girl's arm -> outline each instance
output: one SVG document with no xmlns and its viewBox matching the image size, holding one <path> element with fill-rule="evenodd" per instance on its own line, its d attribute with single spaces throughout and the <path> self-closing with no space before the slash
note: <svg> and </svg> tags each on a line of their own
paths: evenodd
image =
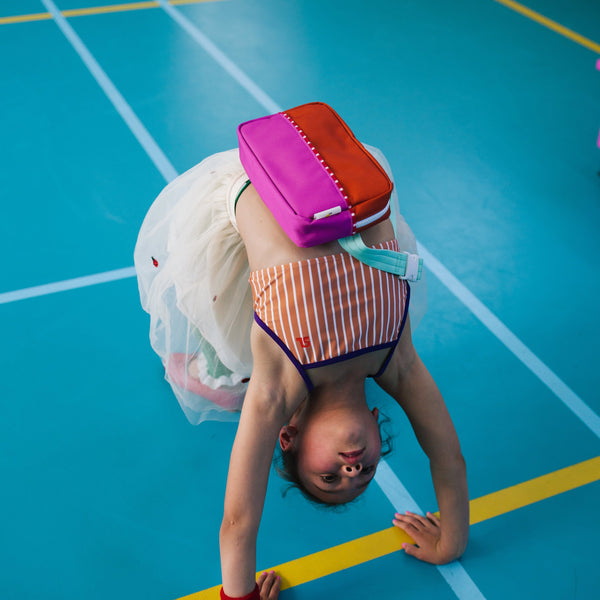
<svg viewBox="0 0 600 600">
<path fill-rule="evenodd" d="M 307 392 L 299 376 L 289 372 L 277 354 L 273 355 L 269 344 L 275 344 L 270 340 L 254 340 L 257 336 L 253 334 L 254 371 L 246 394 L 238 428 L 231 453 L 224 505 L 224 514 L 220 532 L 220 547 L 223 590 L 228 597 L 238 598 L 247 595 L 255 588 L 256 558 L 256 541 L 263 508 L 272 458 L 280 430 Z"/>
<path fill-rule="evenodd" d="M 410 514 L 402 515 L 397 514 L 394 523 L 412 537 L 418 546 L 405 545 L 406 552 L 422 560 L 436 564 L 447 563 L 459 557 L 465 550 L 468 538 L 469 522 L 469 503 L 465 463 L 455 429 L 441 394 L 434 381 L 414 349 L 410 336 L 410 326 L 408 322 L 389 367 L 378 381 L 379 385 L 395 399 L 407 414 L 419 442 L 429 459 L 432 478 L 440 512 L 440 520 L 430 513 L 425 517 Z"/>
</svg>

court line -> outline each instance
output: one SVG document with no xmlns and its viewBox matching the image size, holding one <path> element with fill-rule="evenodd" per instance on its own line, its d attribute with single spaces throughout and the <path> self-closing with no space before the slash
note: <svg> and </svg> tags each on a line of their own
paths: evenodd
<svg viewBox="0 0 600 600">
<path fill-rule="evenodd" d="M 61 11 L 61 14 L 66 18 L 82 16 L 90 16 L 104 14 L 109 14 L 121 12 L 126 12 L 140 10 L 144 10 L 152 8 L 158 8 L 157 1 L 151 0 L 150 1 L 134 2 L 112 5 L 75 9 L 69 9 Z"/>
<path fill-rule="evenodd" d="M 114 107 L 127 125 L 165 180 L 170 181 L 176 177 L 178 173 L 145 127 L 91 53 L 71 26 L 62 15 L 52 0 L 41 0 L 45 7 L 52 15 L 57 25 L 70 43 Z"/>
<path fill-rule="evenodd" d="M 270 568 L 280 574 L 282 579 L 282 589 L 288 589 L 401 550 L 403 543 L 413 541 L 403 532 L 395 527 L 391 527 L 350 541 Z M 470 524 L 474 525 L 550 498 L 600 480 L 600 456 L 599 456 L 536 478 L 475 499 L 470 502 Z M 218 597 L 219 585 L 182 597 L 178 600 L 208 600 Z M 414 503 L 407 499 L 401 511 L 414 509 Z M 474 589 L 468 598 L 477 598 L 478 589 Z M 443 567 L 455 567 L 456 562 Z M 399 491 L 399 497 L 403 496 L 405 492 Z"/>
<path fill-rule="evenodd" d="M 7 17 L 0 17 L 0 25 L 40 21 L 47 20 L 52 20 L 52 15 L 47 12 L 45 13 L 35 13 L 23 15 L 19 15 Z"/>
<path fill-rule="evenodd" d="M 527 7 L 512 0 L 494 0 L 497 2 L 571 40 L 595 52 L 600 54 L 600 45 L 595 42 Z M 121 4 L 80 9 L 73 9 L 62 11 L 63 16 L 70 17 L 93 15 L 153 8 L 159 8 L 159 0 L 152 1 Z M 47 20 L 52 18 L 51 13 L 37 13 L 33 14 L 21 15 L 9 17 L 0 17 L 0 25 Z M 169 4 L 174 6 L 210 2 L 220 0 L 170 0 Z"/>
<path fill-rule="evenodd" d="M 97 15 L 159 8 L 159 3 L 155 0 L 135 2 L 103 6 L 75 9 L 70 9 L 61 11 L 62 16 L 66 18 Z M 40 13 L 10 16 L 11 17 L 0 17 L 0 25 L 39 21 L 52 19 L 53 15 L 49 12 L 44 13 Z M 223 0 L 170 0 L 170 4 L 175 5 L 188 5 L 202 3 L 221 1 Z"/>
<path fill-rule="evenodd" d="M 51 0 L 42 0 L 44 4 L 50 11 L 59 26 L 67 38 L 71 43 L 102 88 L 109 97 L 121 115 L 125 119 L 127 124 L 131 127 L 136 125 L 136 121 L 142 128 L 142 132 L 147 132 L 119 93 L 95 60 L 72 29 L 67 23 Z M 210 54 L 221 64 L 227 64 L 227 61 L 236 68 L 233 71 L 224 67 L 234 78 L 239 81 L 238 76 L 240 72 L 245 76 L 224 54 L 219 52 L 222 60 L 216 59 L 214 51 Z M 136 136 L 148 154 L 152 149 L 152 144 L 148 144 L 146 136 L 142 135 L 136 135 Z M 174 19 L 185 29 L 189 31 L 191 24 L 192 32 L 195 28 L 186 18 L 182 19 Z M 261 103 L 265 102 L 265 97 L 267 104 L 266 109 L 270 111 L 274 108 L 273 112 L 277 112 L 278 108 L 274 103 L 270 106 L 269 102 L 272 102 L 269 97 L 265 94 Z M 130 112 L 136 119 L 128 119 L 123 113 L 123 102 L 125 107 L 129 108 Z M 163 165 L 162 169 L 154 158 L 155 164 L 168 181 L 170 175 L 165 175 L 165 170 Z M 208 39 L 203 35 L 199 38 L 195 38 L 206 50 L 206 44 L 203 44 L 201 40 L 203 38 Z M 169 165 L 168 160 L 164 156 L 152 138 L 150 138 L 160 153 L 159 156 L 163 156 Z M 160 5 L 169 13 L 168 5 L 162 0 Z M 171 178 L 177 175 L 176 171 L 172 168 Z M 227 59 L 224 63 L 222 56 Z M 213 48 L 217 47 L 210 42 Z M 468 597 L 460 595 L 458 597 Z M 247 79 L 254 85 L 256 84 Z M 263 91 L 256 86 L 261 92 Z M 122 103 L 118 100 L 122 99 Z M 453 588 L 456 592 L 457 588 Z M 465 590 L 461 588 L 463 593 Z"/>
<path fill-rule="evenodd" d="M 512 0 L 495 0 L 495 1 L 536 22 L 588 49 L 600 54 L 600 45 L 568 28 L 523 5 Z"/>
<path fill-rule="evenodd" d="M 394 472 L 384 460 L 380 460 L 375 477 L 376 481 L 394 508 L 396 512 L 410 511 L 419 514 L 425 514 Z M 484 596 L 459 561 L 455 561 L 445 565 L 436 566 L 437 570 L 454 592 L 457 597 L 466 600 L 485 600 Z"/>
<path fill-rule="evenodd" d="M 163 10 L 187 33 L 242 87 L 269 113 L 275 113 L 284 110 L 251 79 L 228 57 L 201 31 L 185 16 L 178 10 L 172 6 L 165 0 L 157 0 Z"/>
<path fill-rule="evenodd" d="M 596 436 L 600 438 L 600 417 L 544 363 L 493 313 L 449 271 L 446 267 L 425 248 L 422 244 L 418 243 L 418 252 L 422 256 L 427 267 L 477 318 L 505 347 L 509 350 L 577 416 Z"/>
<path fill-rule="evenodd" d="M 134 266 L 70 279 L 8 292 L 0 293 L 0 304 L 5 304 L 66 291 L 78 289 L 95 285 L 119 280 L 137 276 Z"/>
</svg>

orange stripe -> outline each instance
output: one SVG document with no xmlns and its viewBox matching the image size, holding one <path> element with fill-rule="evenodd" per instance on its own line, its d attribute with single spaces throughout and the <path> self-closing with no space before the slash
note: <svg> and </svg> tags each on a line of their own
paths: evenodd
<svg viewBox="0 0 600 600">
<path fill-rule="evenodd" d="M 321 343 L 319 330 L 315 312 L 313 308 L 314 302 L 313 298 L 314 292 L 311 285 L 311 269 L 309 264 L 303 264 L 304 284 L 305 290 L 310 290 L 310 297 L 306 297 L 306 308 L 308 315 L 308 322 L 307 324 L 309 331 L 313 360 L 320 352 L 320 345 Z"/>
<path fill-rule="evenodd" d="M 338 332 L 341 332 L 341 339 L 343 339 L 343 345 L 339 344 L 338 348 L 342 347 L 340 354 L 346 354 L 350 352 L 352 340 L 348 341 L 349 333 L 346 323 L 347 317 L 343 302 L 343 293 L 341 283 L 341 270 L 339 256 L 340 255 L 332 256 L 333 269 L 335 285 L 333 285 L 335 298 L 335 306 L 339 321 L 336 328 Z"/>
<path fill-rule="evenodd" d="M 281 330 L 284 334 L 284 342 L 288 348 L 293 349 L 293 338 L 291 335 L 291 324 L 290 299 L 291 287 L 289 282 L 285 278 L 285 266 L 281 265 L 277 270 L 281 269 L 281 276 L 283 285 L 281 287 L 281 291 L 278 295 L 279 299 L 278 303 L 282 316 Z M 274 282 L 280 282 L 277 277 Z"/>
<path fill-rule="evenodd" d="M 359 311 L 357 306 L 353 307 L 355 294 L 354 280 L 352 276 L 353 271 L 352 262 L 349 256 L 343 253 L 342 258 L 346 293 L 345 298 L 348 308 L 348 324 L 349 332 L 353 341 L 353 345 L 356 346 L 359 329 Z"/>
<path fill-rule="evenodd" d="M 288 269 L 284 270 L 283 275 L 285 279 L 285 286 L 287 293 L 287 309 L 288 319 L 287 324 L 289 340 L 293 347 L 298 358 L 302 363 L 303 359 L 302 356 L 304 353 L 296 340 L 300 337 L 300 332 L 298 328 L 297 311 L 298 313 L 298 299 L 296 295 L 295 282 L 295 276 L 293 271 L 294 265 L 290 265 Z"/>
<path fill-rule="evenodd" d="M 358 344 L 360 345 L 363 333 L 363 321 L 359 310 L 356 310 L 354 315 L 355 325 L 356 339 Z M 351 268 L 352 282 L 352 295 L 357 306 L 359 306 L 359 297 L 358 274 L 356 268 Z"/>
</svg>

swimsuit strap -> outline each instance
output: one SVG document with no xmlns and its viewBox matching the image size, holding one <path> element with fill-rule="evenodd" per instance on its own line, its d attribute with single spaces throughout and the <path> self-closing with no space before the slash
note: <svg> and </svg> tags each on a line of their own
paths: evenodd
<svg viewBox="0 0 600 600">
<path fill-rule="evenodd" d="M 409 285 L 407 283 L 407 296 L 399 332 L 394 345 L 390 349 L 386 358 L 382 364 L 380 368 L 376 374 L 371 377 L 376 378 L 382 376 L 390 362 L 396 348 L 398 344 L 404 329 L 405 325 L 407 321 L 408 313 L 410 302 L 410 296 L 411 290 Z"/>
<path fill-rule="evenodd" d="M 251 182 L 248 178 L 238 192 L 235 198 L 233 206 L 233 211 L 235 215 L 237 204 L 243 192 L 244 192 L 251 183 Z"/>
<path fill-rule="evenodd" d="M 305 368 L 298 360 L 285 344 L 255 312 L 254 317 L 255 322 L 275 341 L 295 367 L 303 379 L 307 387 L 309 393 L 314 390 L 314 386 Z"/>
</svg>

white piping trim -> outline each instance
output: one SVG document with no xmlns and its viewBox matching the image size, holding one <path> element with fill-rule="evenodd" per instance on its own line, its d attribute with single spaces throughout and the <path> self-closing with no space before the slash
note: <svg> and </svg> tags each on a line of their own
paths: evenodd
<svg viewBox="0 0 600 600">
<path fill-rule="evenodd" d="M 356 223 L 355 228 L 358 229 L 363 228 L 381 218 L 390 210 L 390 202 L 389 200 L 384 209 Z"/>
</svg>

